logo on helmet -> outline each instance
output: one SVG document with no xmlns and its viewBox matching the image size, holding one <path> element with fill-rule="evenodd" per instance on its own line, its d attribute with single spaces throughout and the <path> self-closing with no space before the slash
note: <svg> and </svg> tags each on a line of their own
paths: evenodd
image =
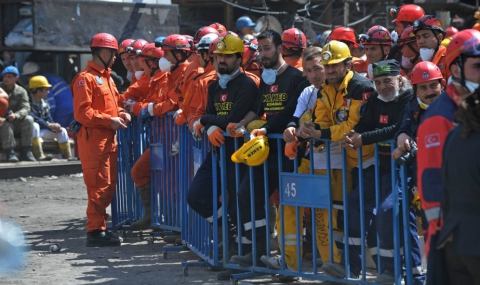
<svg viewBox="0 0 480 285">
<path fill-rule="evenodd" d="M 429 74 L 426 72 L 424 72 L 422 76 L 423 79 L 425 79 L 429 78 Z"/>
<path fill-rule="evenodd" d="M 175 41 L 175 45 L 177 46 L 181 46 L 183 44 L 179 41 Z"/>
</svg>

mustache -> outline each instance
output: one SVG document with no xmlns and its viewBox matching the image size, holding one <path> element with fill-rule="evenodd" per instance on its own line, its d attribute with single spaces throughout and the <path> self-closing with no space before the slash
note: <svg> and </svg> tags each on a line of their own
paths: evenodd
<svg viewBox="0 0 480 285">
<path fill-rule="evenodd" d="M 434 98 L 438 96 L 437 94 L 429 94 L 431 95 L 427 95 L 425 98 L 425 99 L 429 99 Z"/>
</svg>

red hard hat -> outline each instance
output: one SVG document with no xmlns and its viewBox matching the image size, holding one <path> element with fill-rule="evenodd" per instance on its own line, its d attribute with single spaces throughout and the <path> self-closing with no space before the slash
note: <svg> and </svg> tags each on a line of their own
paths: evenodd
<svg viewBox="0 0 480 285">
<path fill-rule="evenodd" d="M 151 59 L 152 60 L 157 60 L 163 57 L 164 55 L 164 53 L 162 49 L 158 47 L 155 47 L 155 43 L 147 43 L 142 49 L 140 56 L 142 59 L 143 60 Z"/>
<path fill-rule="evenodd" d="M 221 32 L 219 36 L 222 37 L 224 37 L 229 34 L 233 35 L 238 38 L 241 39 L 241 37 L 236 33 L 232 31 L 226 31 L 222 33 Z"/>
<path fill-rule="evenodd" d="M 446 32 L 446 36 L 445 37 L 447 38 L 452 37 L 459 32 L 457 28 L 453 27 L 449 27 L 444 31 Z"/>
<path fill-rule="evenodd" d="M 472 29 L 467 29 L 460 31 L 453 37 L 446 50 L 446 54 L 447 68 L 461 55 L 473 57 L 480 57 L 480 31 Z"/>
<path fill-rule="evenodd" d="M 211 43 L 208 50 L 209 57 L 215 57 L 218 55 L 213 52 L 215 51 L 217 47 L 217 43 L 219 42 L 219 37 L 215 39 L 211 42 Z"/>
<path fill-rule="evenodd" d="M 420 6 L 412 4 L 408 4 L 401 6 L 398 11 L 398 8 L 391 9 L 390 14 L 393 18 L 395 13 L 396 15 L 395 19 L 391 22 L 413 22 L 418 19 L 424 16 L 425 12 L 424 11 Z"/>
<path fill-rule="evenodd" d="M 177 34 L 172 34 L 165 38 L 163 42 L 162 41 L 161 46 L 164 51 L 171 50 L 177 50 L 190 51 L 191 46 L 190 42 L 185 36 Z"/>
<path fill-rule="evenodd" d="M 92 38 L 90 46 L 91 48 L 95 47 L 104 48 L 108 48 L 118 50 L 118 43 L 114 36 L 110 34 L 106 33 L 98 33 Z"/>
<path fill-rule="evenodd" d="M 358 42 L 357 41 L 357 34 L 355 30 L 351 28 L 343 26 L 339 26 L 341 27 L 337 27 L 333 30 L 332 31 L 327 39 L 327 42 L 333 40 L 341 41 L 344 42 L 351 43 L 353 44 L 353 48 L 358 48 L 359 46 Z"/>
<path fill-rule="evenodd" d="M 414 33 L 413 32 L 414 27 L 413 26 L 409 26 L 403 31 L 400 37 L 397 41 L 397 42 L 400 46 L 404 46 L 402 45 L 413 42 L 416 42 L 416 38 Z"/>
<path fill-rule="evenodd" d="M 210 26 L 206 26 L 201 28 L 195 33 L 194 38 L 194 40 L 193 38 L 194 43 L 198 43 L 202 37 L 208 34 L 214 33 L 215 34 L 219 35 L 219 34 L 218 30 Z"/>
<path fill-rule="evenodd" d="M 298 50 L 305 49 L 307 44 L 307 42 L 305 34 L 300 30 L 296 28 L 291 28 L 289 29 L 284 31 L 281 37 L 282 39 L 282 45 L 289 49 Z"/>
<path fill-rule="evenodd" d="M 420 30 L 426 30 L 424 29 L 434 30 L 438 31 L 442 33 L 446 33 L 443 29 L 441 21 L 439 19 L 432 15 L 426 15 L 414 21 L 413 26 L 414 27 L 413 32 L 416 33 Z"/>
<path fill-rule="evenodd" d="M 186 37 L 189 42 L 190 46 L 190 50 L 188 51 L 195 52 L 194 37 L 193 37 L 189 35 L 184 35 L 182 36 Z"/>
<path fill-rule="evenodd" d="M 244 68 L 251 64 L 252 61 L 257 57 L 258 53 L 258 41 L 257 39 L 253 39 L 249 42 L 244 42 L 244 52 L 242 56 L 242 62 L 241 66 Z"/>
<path fill-rule="evenodd" d="M 221 24 L 217 22 L 214 23 L 210 25 L 209 26 L 216 29 L 220 34 L 227 31 L 227 30 L 224 25 Z"/>
<path fill-rule="evenodd" d="M 130 39 L 124 39 L 119 46 L 118 55 L 120 55 L 127 52 L 127 48 L 131 46 L 131 44 L 136 40 Z"/>
<path fill-rule="evenodd" d="M 390 33 L 386 28 L 380 25 L 375 25 L 368 30 L 366 34 L 360 36 L 359 39 L 360 43 L 368 45 L 369 44 L 382 45 L 386 45 L 390 46 L 392 45 L 392 41 Z"/>
<path fill-rule="evenodd" d="M 144 46 L 149 43 L 146 40 L 142 39 L 137 39 L 128 47 L 126 49 L 127 53 L 132 54 L 138 55 L 141 54 L 141 51 Z"/>
<path fill-rule="evenodd" d="M 429 61 L 423 61 L 415 65 L 411 72 L 410 80 L 412 85 L 418 84 L 431 81 L 434 80 L 442 80 L 443 76 L 438 66 L 435 64 Z"/>
</svg>

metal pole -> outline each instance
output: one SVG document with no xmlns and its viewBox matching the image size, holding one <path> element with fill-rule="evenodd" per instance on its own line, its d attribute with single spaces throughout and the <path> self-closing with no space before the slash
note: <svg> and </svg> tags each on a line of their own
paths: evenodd
<svg viewBox="0 0 480 285">
<path fill-rule="evenodd" d="M 347 26 L 349 22 L 349 2 L 346 0 L 344 2 L 344 26 Z"/>
</svg>

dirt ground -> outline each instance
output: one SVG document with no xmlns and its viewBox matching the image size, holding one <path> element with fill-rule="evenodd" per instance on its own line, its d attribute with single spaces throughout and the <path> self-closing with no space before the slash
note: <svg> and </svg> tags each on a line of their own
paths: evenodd
<svg viewBox="0 0 480 285">
<path fill-rule="evenodd" d="M 148 243 L 148 236 L 141 237 L 138 233 L 128 232 L 121 247 L 89 248 L 85 246 L 85 225 L 86 221 L 85 212 L 87 201 L 85 188 L 81 174 L 56 177 L 34 177 L 6 180 L 0 180 L 0 284 L 118 284 L 122 285 L 133 284 L 139 285 L 150 284 L 231 284 L 230 281 L 216 281 L 216 273 L 207 268 L 190 266 L 188 270 L 188 276 L 184 276 L 181 262 L 190 261 L 197 261 L 198 257 L 190 251 L 168 252 L 167 260 L 162 257 L 164 242 L 158 236 L 153 244 Z M 13 228 L 16 224 L 23 232 L 25 242 L 23 248 L 23 265 L 13 265 L 14 270 L 8 269 L 5 264 L 5 258 L 12 261 L 2 244 L 2 229 Z M 240 281 L 239 284 L 272 284 L 270 277 Z M 54 253 L 50 252 L 50 246 L 56 243 L 61 246 L 61 251 Z M 320 282 L 304 280 L 296 283 L 307 284 L 319 284 Z M 21 242 L 21 233 L 14 239 Z"/>
</svg>

